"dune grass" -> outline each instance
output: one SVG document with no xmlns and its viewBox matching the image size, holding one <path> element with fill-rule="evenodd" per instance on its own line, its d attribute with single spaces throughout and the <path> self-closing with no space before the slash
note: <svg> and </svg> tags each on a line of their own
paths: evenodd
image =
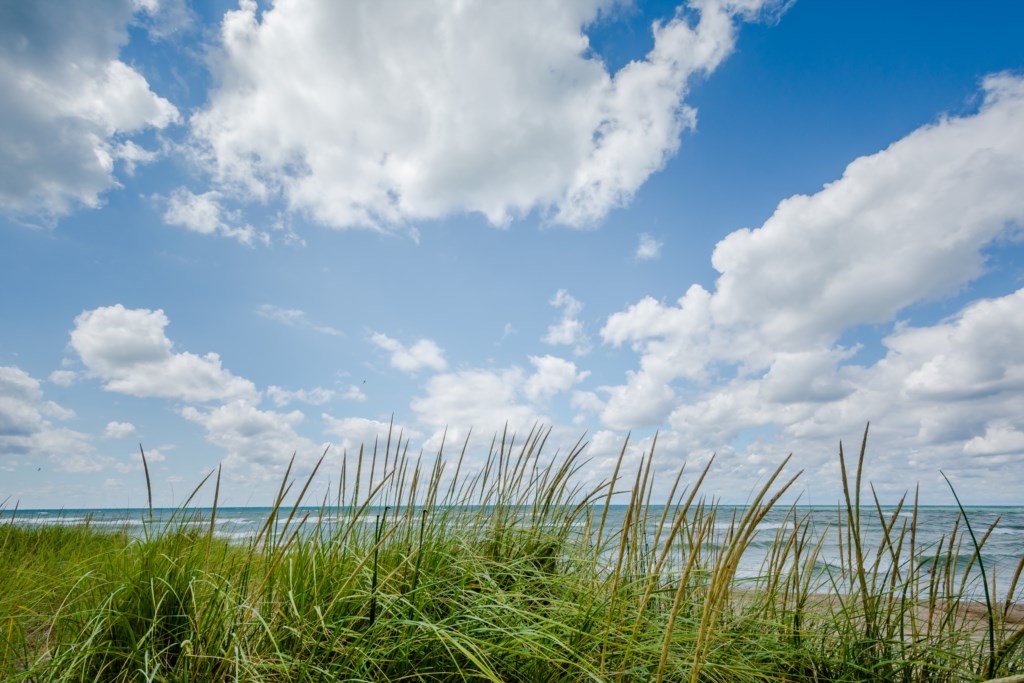
<svg viewBox="0 0 1024 683">
<path fill-rule="evenodd" d="M 922 548 L 916 537 L 917 499 L 908 503 L 909 517 L 860 500 L 864 447 L 850 471 L 842 453 L 843 490 L 837 525 L 827 532 L 841 536 L 842 565 L 826 575 L 815 569 L 823 538 L 799 507 L 790 507 L 757 580 L 736 582 L 736 571 L 763 518 L 797 479 L 780 467 L 736 517 L 700 493 L 713 464 L 696 473 L 678 472 L 667 506 L 651 506 L 654 450 L 646 453 L 635 473 L 623 471 L 625 444 L 611 482 L 587 491 L 577 487 L 575 474 L 585 465 L 583 443 L 556 457 L 545 456 L 546 432 L 536 431 L 520 442 L 508 435 L 496 438 L 481 471 L 464 475 L 464 449 L 452 463 L 440 452 L 425 461 L 409 456 L 400 438 L 359 456 L 354 478 L 343 469 L 332 500 L 322 502 L 317 524 L 307 524 L 303 507 L 317 470 L 297 488 L 287 474 L 262 530 L 247 543 L 229 542 L 214 534 L 216 511 L 200 521 L 185 503 L 167 527 L 138 537 L 81 526 L 0 526 L 0 679 L 14 681 L 497 681 L 528 683 L 566 681 L 976 681 L 1024 672 L 1024 629 L 1013 601 L 1024 557 L 1001 599 L 990 597 L 980 605 L 966 599 L 968 568 L 956 563 L 965 542 L 975 563 L 991 529 L 967 542 L 957 523 L 940 548 Z M 860 527 L 865 515 L 876 516 L 884 531 L 882 541 L 870 548 Z M 614 525 L 608 510 L 614 494 L 630 501 L 622 521 Z"/>
</svg>

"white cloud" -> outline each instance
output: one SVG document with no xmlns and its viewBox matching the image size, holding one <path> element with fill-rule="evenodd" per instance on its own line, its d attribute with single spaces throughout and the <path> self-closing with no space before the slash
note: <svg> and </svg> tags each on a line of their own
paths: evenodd
<svg viewBox="0 0 1024 683">
<path fill-rule="evenodd" d="M 43 394 L 38 381 L 19 368 L 8 366 L 0 367 L 0 429 L 0 433 L 7 435 L 19 434 L 29 432 L 43 421 L 41 401 Z"/>
<path fill-rule="evenodd" d="M 148 14 L 155 14 L 159 9 L 161 4 L 160 0 L 132 0 L 135 9 L 145 12 Z"/>
<path fill-rule="evenodd" d="M 205 428 L 208 441 L 224 449 L 228 454 L 224 464 L 226 468 L 236 470 L 245 465 L 260 479 L 274 479 L 279 475 L 294 453 L 299 467 L 307 467 L 314 463 L 324 448 L 296 432 L 296 426 L 304 420 L 304 414 L 297 410 L 286 413 L 259 410 L 246 400 L 235 400 L 207 410 L 187 406 L 180 412 L 184 418 Z"/>
<path fill-rule="evenodd" d="M 496 432 L 501 432 L 507 423 L 510 431 L 525 435 L 535 424 L 548 422 L 532 406 L 521 399 L 527 377 L 520 368 L 493 369 L 473 369 L 436 375 L 426 382 L 426 394 L 412 399 L 411 406 L 421 424 L 434 428 L 435 434 L 429 444 L 434 447 L 441 432 L 447 428 L 450 440 L 458 441 L 471 429 L 482 439 L 488 440 Z"/>
<path fill-rule="evenodd" d="M 719 242 L 711 261 L 720 274 L 712 306 L 718 325 L 740 325 L 752 320 L 765 341 L 777 347 L 798 347 L 816 341 L 829 342 L 849 325 L 890 321 L 899 310 L 921 299 L 949 294 L 982 272 L 985 260 L 980 250 L 995 238 L 1008 233 L 1008 225 L 1024 223 L 1024 121 L 1024 80 L 1004 74 L 984 79 L 984 101 L 978 114 L 956 118 L 948 117 L 921 128 L 878 153 L 853 161 L 841 177 L 813 196 L 796 195 L 780 203 L 774 214 L 757 230 L 738 230 Z"/>
<path fill-rule="evenodd" d="M 834 451 L 837 440 L 854 438 L 872 420 L 872 447 L 888 456 L 873 472 L 895 495 L 921 475 L 938 471 L 971 473 L 964 490 L 984 497 L 982 480 L 994 486 L 993 470 L 979 470 L 977 463 L 996 464 L 1024 457 L 1018 443 L 1024 404 L 1024 302 L 1024 292 L 966 305 L 958 315 L 936 324 L 915 327 L 899 322 L 882 342 L 886 354 L 875 363 L 858 363 L 860 348 L 839 345 L 842 333 L 857 325 L 890 322 L 908 305 L 954 292 L 984 271 L 984 249 L 997 239 L 1018 239 L 1024 214 L 1024 79 L 1000 74 L 984 80 L 985 99 L 977 113 L 939 119 L 875 154 L 852 162 L 842 177 L 813 195 L 791 197 L 758 229 L 736 231 L 718 243 L 712 262 L 721 274 L 712 292 L 694 284 L 677 302 L 667 303 L 648 297 L 609 317 L 600 334 L 605 344 L 630 347 L 639 357 L 639 367 L 627 373 L 625 383 L 578 395 L 574 402 L 584 410 L 600 410 L 604 425 L 618 429 L 670 424 L 661 441 L 682 453 L 725 449 L 736 469 L 728 475 L 742 483 L 791 449 L 800 450 L 815 482 L 835 481 Z"/>
<path fill-rule="evenodd" d="M 872 421 L 871 453 L 884 453 L 885 459 L 872 465 L 872 477 L 897 495 L 917 480 L 936 474 L 940 470 L 989 477 L 989 485 L 995 485 L 994 474 L 978 466 L 994 462 L 985 458 L 1024 459 L 1020 435 L 1024 429 L 1024 355 L 1018 340 L 1024 337 L 1024 289 L 1009 296 L 971 303 L 955 316 L 936 325 L 917 327 L 902 325 L 882 341 L 887 353 L 870 366 L 849 362 L 853 352 L 836 349 L 779 356 L 765 376 L 734 378 L 677 406 L 668 421 L 689 447 L 729 444 L 747 430 L 769 428 L 780 450 L 800 450 L 802 467 L 818 468 L 809 474 L 817 483 L 838 482 L 832 468 L 836 441 L 855 439 L 867 421 Z M 1010 490 L 1014 481 L 1024 486 L 1024 476 L 1000 472 L 1000 490 Z M 767 443 L 748 444 L 738 456 L 748 459 L 772 447 Z M 983 483 L 976 481 L 962 492 L 984 499 Z"/>
<path fill-rule="evenodd" d="M 633 193 L 677 151 L 681 134 L 695 125 L 695 110 L 685 103 L 691 79 L 711 73 L 732 49 L 735 38 L 734 13 L 751 19 L 765 2 L 728 3 L 700 2 L 700 20 L 691 26 L 696 11 L 683 12 L 653 27 L 654 46 L 650 53 L 610 75 L 602 61 L 591 54 L 584 28 L 598 20 L 610 0 L 582 0 L 534 5 L 516 2 L 367 4 L 329 2 L 280 3 L 261 11 L 254 0 L 241 0 L 239 9 L 226 14 L 221 27 L 220 86 L 211 93 L 208 105 L 191 119 L 192 138 L 223 190 L 262 200 L 281 195 L 293 211 L 303 211 L 324 225 L 385 228 L 453 213 L 478 212 L 498 226 L 536 209 L 567 225 L 588 225 L 631 199 Z"/>
<path fill-rule="evenodd" d="M 429 368 L 436 371 L 442 371 L 446 369 L 447 363 L 444 358 L 442 349 L 434 342 L 428 339 L 421 339 L 415 342 L 412 346 L 408 347 L 382 333 L 375 333 L 369 338 L 373 344 L 391 354 L 389 361 L 391 366 L 402 371 L 412 373 L 424 368 Z"/>
<path fill-rule="evenodd" d="M 225 468 L 237 485 L 266 483 L 278 477 L 294 452 L 300 470 L 310 468 L 324 448 L 298 433 L 295 429 L 305 416 L 297 410 L 285 413 L 256 408 L 260 395 L 251 381 L 237 376 L 222 368 L 219 356 L 213 352 L 202 357 L 188 352 L 175 352 L 173 343 L 163 332 L 169 321 L 162 310 L 129 309 L 116 305 L 84 312 L 77 317 L 70 344 L 78 353 L 89 374 L 104 381 L 104 389 L 141 397 L 152 396 L 174 398 L 191 403 L 217 401 L 221 404 L 210 407 L 185 406 L 179 413 L 187 420 L 204 427 L 207 441 L 226 450 Z M 290 392 L 274 387 L 267 393 L 281 406 L 282 399 L 316 401 L 323 399 L 327 391 L 319 388 L 307 391 Z M 129 431 L 130 425 L 112 422 L 106 429 L 109 436 Z"/>
<path fill-rule="evenodd" d="M 700 381 L 707 379 L 709 371 L 708 367 L 716 354 L 740 352 L 739 341 L 725 338 L 712 329 L 709 307 L 710 294 L 695 284 L 678 301 L 676 306 L 666 305 L 647 297 L 625 310 L 611 315 L 600 333 L 604 342 L 619 346 L 628 342 L 640 356 L 640 370 L 628 372 L 626 384 L 603 389 L 609 396 L 601 416 L 604 424 L 617 429 L 628 429 L 659 424 L 676 404 L 677 396 L 670 383 L 681 378 Z"/>
<path fill-rule="evenodd" d="M 18 12 L 6 12 L 0 28 L 0 91 L 5 93 L 4 106 L 0 108 L 0 144 L 5 162 L 0 169 L 0 208 L 16 213 L 60 217 L 78 206 L 99 207 L 102 193 L 119 185 L 115 175 L 115 162 L 122 159 L 130 173 L 135 164 L 149 161 L 150 153 L 124 138 L 149 128 L 161 129 L 179 120 L 177 109 L 167 100 L 153 93 L 142 74 L 117 58 L 121 47 L 128 39 L 126 28 L 134 9 L 128 1 L 107 0 L 100 3 L 70 6 L 60 2 L 34 2 L 21 4 Z"/>
<path fill-rule="evenodd" d="M 276 406 L 281 407 L 297 401 L 313 405 L 322 405 L 332 400 L 335 394 L 333 390 L 318 387 L 308 390 L 301 389 L 293 391 L 287 390 L 277 386 L 272 385 L 267 390 L 267 396 L 273 401 Z"/>
<path fill-rule="evenodd" d="M 635 255 L 636 260 L 640 261 L 647 260 L 652 260 L 659 257 L 663 243 L 647 233 L 641 233 Z"/>
<path fill-rule="evenodd" d="M 1024 429 L 1019 428 L 1005 421 L 997 421 L 987 425 L 984 434 L 970 439 L 964 446 L 964 453 L 970 456 L 983 456 L 1013 454 L 1019 457 L 1024 453 Z"/>
<path fill-rule="evenodd" d="M 325 413 L 321 415 L 326 425 L 324 432 L 337 438 L 337 446 L 350 453 L 355 452 L 362 446 L 371 453 L 375 442 L 379 442 L 382 451 L 390 433 L 394 446 L 400 437 L 404 441 L 410 439 L 417 439 L 422 436 L 420 432 L 402 425 L 365 418 L 355 417 L 335 418 Z"/>
<path fill-rule="evenodd" d="M 595 392 L 589 391 L 575 391 L 572 396 L 571 403 L 573 407 L 583 411 L 597 413 L 603 409 L 604 403 Z"/>
<path fill-rule="evenodd" d="M 71 386 L 78 378 L 78 372 L 67 370 L 54 370 L 48 377 L 48 381 L 59 386 L 66 387 Z"/>
<path fill-rule="evenodd" d="M 343 399 L 359 402 L 363 402 L 367 400 L 367 396 L 358 385 L 350 385 L 341 395 Z"/>
<path fill-rule="evenodd" d="M 251 381 L 234 375 L 222 367 L 220 356 L 212 352 L 202 356 L 187 352 L 174 352 L 172 342 L 163 332 L 169 321 L 163 310 L 128 309 L 118 304 L 84 312 L 75 318 L 75 327 L 71 333 L 71 345 L 79 355 L 89 374 L 102 380 L 106 390 L 142 397 L 158 397 L 175 398 L 191 402 L 238 399 L 257 400 L 259 394 Z"/>
<path fill-rule="evenodd" d="M 263 304 L 257 310 L 257 314 L 263 317 L 288 326 L 309 329 L 316 332 L 332 336 L 344 336 L 344 333 L 330 326 L 316 324 L 310 320 L 304 311 L 297 309 L 289 309 L 269 304 Z"/>
<path fill-rule="evenodd" d="M 856 350 L 834 349 L 813 349 L 797 352 L 779 352 L 768 371 L 760 382 L 760 396 L 769 402 L 783 405 L 802 402 L 811 403 L 820 403 L 839 400 L 853 392 L 854 384 L 836 371 L 839 363 L 853 356 Z"/>
<path fill-rule="evenodd" d="M 417 418 L 417 425 L 427 428 L 429 436 L 422 446 L 427 452 L 440 447 L 442 436 L 446 436 L 448 443 L 461 443 L 472 429 L 471 449 L 486 451 L 493 436 L 505 430 L 522 438 L 536 428 L 549 427 L 554 429 L 558 438 L 568 438 L 570 446 L 580 435 L 574 432 L 568 436 L 546 412 L 557 395 L 566 393 L 589 376 L 590 372 L 579 370 L 574 362 L 547 355 L 528 357 L 536 370 L 528 375 L 521 367 L 489 368 L 474 368 L 434 375 L 426 382 L 423 394 L 413 399 L 410 405 Z"/>
<path fill-rule="evenodd" d="M 530 361 L 535 367 L 537 371 L 526 380 L 523 390 L 526 397 L 534 403 L 542 403 L 548 401 L 556 394 L 567 391 L 590 375 L 587 371 L 578 371 L 575 363 L 561 358 L 546 355 L 541 357 L 533 356 L 528 357 Z"/>
<path fill-rule="evenodd" d="M 583 305 L 564 289 L 559 289 L 549 303 L 553 307 L 561 310 L 560 319 L 549 327 L 542 341 L 551 345 L 559 345 L 574 346 L 574 352 L 578 355 L 584 355 L 590 351 L 590 341 L 585 332 L 582 321 L 578 317 L 582 310 Z"/>
<path fill-rule="evenodd" d="M 985 99 L 978 113 L 957 118 L 946 117 L 918 130 L 879 153 L 853 161 L 842 177 L 813 196 L 796 196 L 783 201 L 760 229 L 735 231 L 717 244 L 712 262 L 721 274 L 713 293 L 695 284 L 672 306 L 647 298 L 610 317 L 601 332 L 604 342 L 617 346 L 628 343 L 641 355 L 639 370 L 629 373 L 626 384 L 608 388 L 609 398 L 602 416 L 606 424 L 618 428 L 659 423 L 680 399 L 676 381 L 707 382 L 730 370 L 744 375 L 778 368 L 765 380 L 779 392 L 818 393 L 821 400 L 849 391 L 844 379 L 820 379 L 829 385 L 787 389 L 778 383 L 795 376 L 797 365 L 808 379 L 831 362 L 847 353 L 831 347 L 841 333 L 853 325 L 890 321 L 899 310 L 921 299 L 949 293 L 983 271 L 982 248 L 998 237 L 1009 235 L 1024 222 L 1024 196 L 1017 189 L 1024 185 L 1024 80 L 1002 75 L 985 79 Z"/>
<path fill-rule="evenodd" d="M 226 211 L 221 205 L 221 192 L 211 191 L 197 195 L 183 187 L 178 187 L 167 199 L 167 208 L 163 216 L 164 222 L 169 225 L 181 226 L 191 231 L 206 235 L 218 234 L 222 236 L 233 238 L 250 247 L 256 240 L 264 244 L 269 244 L 269 235 L 258 232 L 251 226 L 247 224 L 239 226 L 240 218 L 237 212 Z"/>
<path fill-rule="evenodd" d="M 135 426 L 129 422 L 124 422 L 110 421 L 106 426 L 104 433 L 104 437 L 119 439 L 125 438 L 135 433 Z"/>
<path fill-rule="evenodd" d="M 147 164 L 156 160 L 160 156 L 157 152 L 144 149 L 133 142 L 129 140 L 118 145 L 114 156 L 123 162 L 125 171 L 129 176 L 134 175 L 137 165 Z"/>
<path fill-rule="evenodd" d="M 601 388 L 609 395 L 601 414 L 602 423 L 615 429 L 629 429 L 652 426 L 659 424 L 676 403 L 676 392 L 667 384 L 649 372 L 641 372 L 627 371 L 627 384 Z"/>
<path fill-rule="evenodd" d="M 139 13 L 135 17 L 135 23 L 144 27 L 151 38 L 164 39 L 181 32 L 189 30 L 196 23 L 196 17 L 189 7 L 186 0 L 132 0 Z"/>
<path fill-rule="evenodd" d="M 0 458 L 19 458 L 29 460 L 46 458 L 57 464 L 59 468 L 69 471 L 86 471 L 100 469 L 100 464 L 93 456 L 93 450 L 87 435 L 67 428 L 54 426 L 50 419 L 61 421 L 75 417 L 73 412 L 51 401 L 46 401 L 39 381 L 18 367 L 0 366 Z"/>
<path fill-rule="evenodd" d="M 927 328 L 900 328 L 885 342 L 889 348 L 905 357 L 914 358 L 917 366 L 906 378 L 906 391 L 911 396 L 953 400 L 968 399 L 1024 391 L 1024 317 L 1024 290 L 1018 290 L 1015 294 L 1000 298 L 975 302 L 950 321 Z"/>
<path fill-rule="evenodd" d="M 46 414 L 59 420 L 63 421 L 75 418 L 77 415 L 73 409 L 66 408 L 52 401 L 48 401 L 46 404 Z"/>
<path fill-rule="evenodd" d="M 142 456 L 143 451 L 145 455 L 146 467 L 151 467 L 156 463 L 165 462 L 167 459 L 165 452 L 174 449 L 175 445 L 164 445 L 157 448 L 144 448 L 142 452 L 138 449 L 134 449 L 127 454 L 125 460 L 115 462 L 113 466 L 115 470 L 121 473 L 126 473 L 144 470 Z M 180 477 L 172 476 L 167 479 L 180 479 Z"/>
</svg>

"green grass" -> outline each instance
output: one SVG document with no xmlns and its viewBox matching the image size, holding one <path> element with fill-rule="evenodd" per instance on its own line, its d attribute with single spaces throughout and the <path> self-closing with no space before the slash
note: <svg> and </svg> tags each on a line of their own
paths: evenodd
<svg viewBox="0 0 1024 683">
<path fill-rule="evenodd" d="M 916 537 L 917 500 L 908 503 L 910 519 L 860 500 L 863 446 L 850 482 L 844 454 L 838 533 L 842 541 L 842 566 L 826 578 L 813 570 L 822 542 L 798 507 L 790 508 L 757 580 L 739 583 L 735 573 L 760 521 L 797 479 L 779 468 L 738 518 L 700 493 L 712 465 L 692 476 L 679 472 L 668 507 L 651 506 L 653 449 L 635 472 L 624 472 L 621 455 L 611 483 L 581 491 L 574 476 L 584 465 L 584 443 L 556 458 L 544 454 L 546 433 L 536 432 L 520 443 L 508 435 L 496 440 L 480 473 L 463 475 L 463 454 L 450 464 L 440 452 L 430 462 L 409 457 L 400 439 L 358 460 L 355 487 L 342 470 L 335 500 L 322 503 L 339 520 L 299 534 L 301 507 L 317 472 L 296 487 L 287 474 L 261 533 L 248 544 L 230 543 L 213 535 L 214 519 L 197 520 L 185 504 L 165 529 L 138 537 L 81 527 L 0 525 L 0 679 L 12 681 L 630 681 L 974 681 L 1024 672 L 1024 633 L 1009 598 L 991 597 L 981 608 L 966 601 L 965 568 L 955 563 L 965 541 L 957 523 L 940 548 L 922 548 Z M 860 526 L 866 514 L 877 517 L 885 531 L 882 542 L 868 548 Z M 613 493 L 631 501 L 622 523 L 613 527 L 607 514 Z M 976 563 L 987 536 L 967 542 Z M 1003 596 L 1015 595 L 1023 559 Z M 293 488 L 302 489 L 289 506 L 283 505 Z M 653 544 L 644 530 L 657 527 Z"/>
</svg>

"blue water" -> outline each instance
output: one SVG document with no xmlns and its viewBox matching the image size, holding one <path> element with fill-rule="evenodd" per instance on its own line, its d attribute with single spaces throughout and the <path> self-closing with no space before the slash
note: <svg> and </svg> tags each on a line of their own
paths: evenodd
<svg viewBox="0 0 1024 683">
<path fill-rule="evenodd" d="M 982 555 L 990 586 L 995 582 L 996 593 L 1002 600 L 1013 574 L 1024 555 L 1024 507 L 976 507 L 966 508 L 967 516 L 979 540 L 998 519 L 984 543 Z M 182 511 L 173 509 L 154 509 L 152 524 L 147 509 L 68 510 L 0 510 L 0 523 L 11 522 L 24 526 L 88 524 L 95 528 L 127 531 L 134 535 L 162 529 L 176 516 L 180 520 Z M 842 566 L 837 508 L 804 506 L 795 509 L 798 516 L 806 515 L 812 534 L 811 546 L 824 536 L 816 567 L 822 582 L 818 589 L 827 590 L 830 585 L 825 572 Z M 916 544 L 918 557 L 925 565 L 938 553 L 944 557 L 959 514 L 956 507 L 919 507 L 917 513 Z M 770 511 L 758 528 L 757 534 L 742 558 L 737 574 L 739 579 L 753 579 L 762 573 L 764 560 L 773 547 L 778 532 L 792 527 L 791 509 L 779 507 Z M 215 535 L 243 542 L 254 538 L 273 511 L 269 508 L 218 508 L 215 524 Z M 861 517 L 862 545 L 869 567 L 883 538 L 883 529 L 876 510 L 864 509 Z M 351 511 L 301 507 L 292 522 L 306 530 L 348 519 Z M 715 531 L 707 546 L 713 550 L 724 543 L 733 513 L 741 517 L 744 508 L 720 506 L 717 513 Z M 960 574 L 969 565 L 974 549 L 962 520 L 953 541 Z M 210 509 L 190 509 L 185 523 L 205 531 L 209 525 Z M 626 506 L 611 506 L 606 524 L 607 533 L 614 534 L 622 525 Z M 663 507 L 652 506 L 648 514 L 647 544 L 652 546 Z M 970 597 L 979 597 L 982 591 L 977 562 L 972 567 L 965 592 Z M 893 527 L 894 544 L 903 524 L 910 524 L 913 510 L 903 509 Z M 359 521 L 372 527 L 379 512 L 371 509 Z M 895 509 L 882 507 L 887 525 Z M 1014 599 L 1024 601 L 1024 587 L 1017 587 Z M 290 510 L 279 512 L 278 523 L 283 524 Z M 903 563 L 908 553 L 909 534 L 904 540 Z M 880 569 L 887 571 L 888 567 L 884 559 Z M 848 552 L 844 536 L 842 553 Z M 593 513 L 598 519 L 601 511 L 598 507 Z"/>
</svg>

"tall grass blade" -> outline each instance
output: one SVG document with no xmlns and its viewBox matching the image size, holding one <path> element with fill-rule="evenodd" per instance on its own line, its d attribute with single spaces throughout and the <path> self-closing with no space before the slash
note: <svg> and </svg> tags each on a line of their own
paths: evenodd
<svg viewBox="0 0 1024 683">
<path fill-rule="evenodd" d="M 974 533 L 968 516 L 952 484 L 946 474 L 940 470 L 940 473 L 948 485 L 962 516 L 972 542 L 982 578 L 988 625 L 988 631 L 989 653 L 987 671 L 987 677 L 991 678 L 995 676 L 996 662 L 995 629 L 993 609 L 984 562 L 981 553 L 981 547 Z"/>
</svg>

